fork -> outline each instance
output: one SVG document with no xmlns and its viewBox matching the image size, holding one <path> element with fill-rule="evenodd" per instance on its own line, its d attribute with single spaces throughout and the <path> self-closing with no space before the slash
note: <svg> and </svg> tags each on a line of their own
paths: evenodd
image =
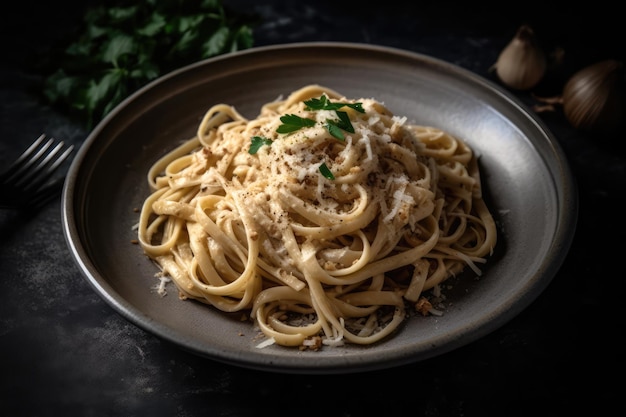
<svg viewBox="0 0 626 417">
<path fill-rule="evenodd" d="M 52 138 L 46 140 L 46 135 L 42 134 L 39 138 L 32 143 L 7 169 L 4 173 L 0 174 L 0 208 L 7 209 L 35 209 L 40 207 L 56 194 L 60 189 L 64 181 L 64 177 L 53 179 L 52 175 L 71 154 L 75 146 L 71 145 L 66 147 L 63 141 L 57 142 Z"/>
</svg>

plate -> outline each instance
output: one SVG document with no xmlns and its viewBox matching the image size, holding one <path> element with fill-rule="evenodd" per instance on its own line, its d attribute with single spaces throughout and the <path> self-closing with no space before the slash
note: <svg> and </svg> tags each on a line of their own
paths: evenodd
<svg viewBox="0 0 626 417">
<path fill-rule="evenodd" d="M 90 285 L 117 312 L 141 328 L 194 353 L 218 361 L 252 369 L 288 373 L 333 374 L 381 369 L 432 358 L 471 343 L 500 327 L 522 311 L 545 289 L 560 267 L 573 239 L 578 207 L 576 189 L 566 159 L 557 142 L 543 123 L 512 95 L 482 77 L 449 63 L 416 53 L 385 47 L 350 43 L 318 42 L 258 47 L 202 61 L 167 74 L 136 92 L 113 110 L 88 136 L 72 163 L 64 187 L 62 201 L 64 233 L 73 256 Z M 260 341 L 254 325 L 196 302 L 179 300 L 173 287 L 164 298 L 154 292 L 156 267 L 133 241 L 139 216 L 137 210 L 150 192 L 146 178 L 149 166 L 158 158 L 193 135 L 203 114 L 215 103 L 231 103 L 244 116 L 255 118 L 262 104 L 311 83 L 324 85 L 352 98 L 372 97 L 384 103 L 394 114 L 407 116 L 410 122 L 439 127 L 467 141 L 478 154 L 487 201 L 499 227 L 499 242 L 481 277 L 460 275 L 445 291 L 448 304 L 442 316 L 411 317 L 394 336 L 377 345 L 332 347 L 313 352 L 278 346 L 257 347 Z"/>
</svg>

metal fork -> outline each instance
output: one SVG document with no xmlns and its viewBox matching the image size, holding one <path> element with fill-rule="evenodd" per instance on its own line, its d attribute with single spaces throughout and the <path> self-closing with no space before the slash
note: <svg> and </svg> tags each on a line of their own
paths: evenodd
<svg viewBox="0 0 626 417">
<path fill-rule="evenodd" d="M 42 134 L 39 138 L 32 143 L 7 169 L 4 173 L 0 174 L 0 208 L 7 209 L 35 209 L 40 207 L 58 193 L 64 181 L 64 177 L 55 179 L 51 176 L 71 154 L 75 146 L 71 145 L 66 147 L 63 141 L 57 142 L 52 138 L 46 140 L 46 135 Z"/>
</svg>

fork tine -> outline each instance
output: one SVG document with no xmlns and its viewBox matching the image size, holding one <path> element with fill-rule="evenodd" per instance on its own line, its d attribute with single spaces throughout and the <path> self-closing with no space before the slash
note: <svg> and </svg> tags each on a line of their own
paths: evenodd
<svg viewBox="0 0 626 417">
<path fill-rule="evenodd" d="M 48 158 L 53 157 L 57 150 L 58 146 L 51 151 L 48 157 L 41 160 L 45 153 L 52 144 L 54 139 L 50 139 L 40 149 L 25 162 L 21 166 L 13 175 L 13 177 L 20 177 L 15 180 L 15 186 L 22 186 L 31 178 L 38 174 L 43 168 Z M 31 168 L 39 161 L 39 165 L 35 168 Z"/>
<path fill-rule="evenodd" d="M 23 172 L 33 163 L 32 155 L 35 151 L 41 144 L 45 138 L 45 134 L 42 134 L 39 138 L 30 145 L 8 168 L 0 175 L 0 179 L 3 183 L 7 183 L 13 180 L 17 176 Z M 49 141 L 48 148 L 52 142 Z"/>
<path fill-rule="evenodd" d="M 64 145 L 64 141 L 61 141 L 42 159 L 34 169 L 30 169 L 27 174 L 16 181 L 15 186 L 24 186 L 24 190 L 28 191 L 36 188 L 46 181 L 49 177 L 67 157 L 72 150 L 73 146 L 68 147 L 63 154 L 61 154 L 57 159 L 57 154 L 60 152 Z M 30 160 L 31 164 L 24 164 L 25 167 L 29 168 L 41 158 L 52 142 L 52 138 L 37 154 L 34 158 Z"/>
<path fill-rule="evenodd" d="M 48 141 L 43 133 L 39 138 L 30 145 L 4 173 L 0 174 L 0 208 L 28 208 L 32 209 L 40 206 L 54 196 L 64 181 L 64 177 L 56 179 L 52 175 L 68 158 L 74 149 L 74 145 L 66 146 L 63 140 L 54 145 L 55 141 L 52 137 Z"/>
<path fill-rule="evenodd" d="M 42 134 L 38 139 L 31 144 L 5 172 L 0 178 L 2 183 L 16 187 L 20 187 L 27 191 L 31 191 L 36 189 L 43 184 L 48 177 L 65 161 L 73 150 L 74 146 L 70 144 L 61 155 L 57 157 L 65 145 L 63 141 L 59 142 L 56 146 L 49 151 L 55 140 L 51 137 L 48 141 L 42 145 L 46 134 Z"/>
<path fill-rule="evenodd" d="M 30 145 L 14 162 L 9 168 L 9 170 L 18 166 L 27 158 L 31 155 L 36 148 L 42 143 L 45 138 L 46 134 L 41 134 L 39 138 Z"/>
<path fill-rule="evenodd" d="M 52 174 L 69 156 L 72 152 L 74 148 L 74 145 L 70 145 L 70 146 L 66 148 L 62 155 L 61 155 L 55 160 L 53 164 L 49 166 L 46 172 L 46 174 Z M 63 142 L 60 143 L 63 144 Z"/>
</svg>

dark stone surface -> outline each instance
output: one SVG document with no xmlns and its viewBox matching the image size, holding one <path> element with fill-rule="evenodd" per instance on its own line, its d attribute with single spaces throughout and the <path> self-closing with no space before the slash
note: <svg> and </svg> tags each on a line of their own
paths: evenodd
<svg viewBox="0 0 626 417">
<path fill-rule="evenodd" d="M 7 416 L 192 416 L 201 415 L 246 416 L 267 414 L 356 416 L 383 412 L 387 415 L 460 416 L 593 415 L 618 415 L 626 410 L 622 397 L 624 366 L 624 257 L 626 226 L 622 217 L 626 190 L 626 162 L 623 133 L 604 139 L 574 130 L 558 113 L 540 115 L 564 149 L 579 187 L 579 223 L 569 255 L 551 284 L 524 312 L 498 330 L 469 345 L 430 360 L 393 369 L 342 376 L 283 375 L 243 369 L 194 356 L 135 327 L 111 309 L 89 286 L 71 257 L 62 232 L 60 207 L 56 200 L 34 215 L 0 211 L 0 414 Z M 448 2 L 382 2 L 378 8 L 355 2 L 232 1 L 223 3 L 260 14 L 263 23 L 255 31 L 256 45 L 306 41 L 349 41 L 397 47 L 442 58 L 494 81 L 489 69 L 521 23 L 532 23 L 548 48 L 563 47 L 567 52 L 569 71 L 604 58 L 623 59 L 623 16 L 609 6 L 588 5 L 577 11 L 572 4 L 559 8 L 536 3 L 504 4 L 498 7 L 466 2 L 462 7 Z M 89 132 L 40 100 L 41 74 L 36 71 L 36 59 L 79 25 L 85 3 L 66 1 L 44 3 L 25 0 L 3 15 L 0 78 L 0 165 L 10 161 L 30 141 L 43 132 L 79 145 Z M 529 93 L 516 93 L 524 102 L 533 103 Z M 541 87 L 546 91 L 558 89 L 554 84 Z"/>
</svg>

